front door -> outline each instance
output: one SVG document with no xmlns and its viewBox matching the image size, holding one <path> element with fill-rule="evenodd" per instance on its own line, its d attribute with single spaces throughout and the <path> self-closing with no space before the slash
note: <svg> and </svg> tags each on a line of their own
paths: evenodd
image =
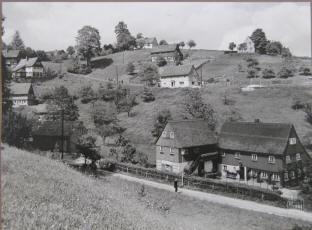
<svg viewBox="0 0 312 230">
<path fill-rule="evenodd" d="M 175 87 L 175 81 L 171 81 L 171 87 Z"/>
</svg>

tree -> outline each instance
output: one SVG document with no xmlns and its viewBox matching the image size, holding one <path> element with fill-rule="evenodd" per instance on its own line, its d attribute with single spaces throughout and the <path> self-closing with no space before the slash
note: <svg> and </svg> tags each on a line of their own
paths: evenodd
<svg viewBox="0 0 312 230">
<path fill-rule="evenodd" d="M 21 57 L 25 58 L 28 57 L 28 58 L 37 57 L 37 54 L 35 50 L 34 51 L 31 47 L 27 47 L 24 49 L 20 51 L 21 55 L 20 53 Z"/>
<path fill-rule="evenodd" d="M 189 40 L 187 43 L 187 45 L 189 46 L 190 50 L 191 48 L 196 46 L 196 44 L 194 40 Z"/>
<path fill-rule="evenodd" d="M 259 77 L 258 72 L 259 72 L 261 68 L 259 67 L 259 63 L 257 59 L 255 58 L 249 58 L 246 60 L 247 64 L 247 78 L 255 78 Z"/>
<path fill-rule="evenodd" d="M 145 44 L 145 41 L 142 37 L 141 39 L 137 39 L 136 42 L 136 46 L 141 49 L 143 48 Z"/>
<path fill-rule="evenodd" d="M 24 50 L 25 48 L 25 46 L 23 40 L 22 40 L 18 31 L 16 31 L 10 44 L 10 47 L 11 45 L 12 49 L 17 50 Z"/>
<path fill-rule="evenodd" d="M 50 60 L 47 55 L 45 51 L 41 50 L 37 50 L 36 52 L 36 56 L 38 57 L 40 61 L 50 61 Z"/>
<path fill-rule="evenodd" d="M 86 86 L 82 86 L 79 93 L 80 93 L 81 101 L 84 105 L 85 104 L 95 99 L 95 93 L 91 86 L 92 85 L 84 85 Z"/>
<path fill-rule="evenodd" d="M 292 55 L 289 48 L 283 47 L 281 51 L 281 56 L 284 58 L 288 58 L 292 57 Z"/>
<path fill-rule="evenodd" d="M 117 121 L 117 111 L 116 106 L 112 103 L 107 103 L 99 101 L 95 102 L 93 107 L 92 108 L 91 115 L 95 125 L 98 126 L 105 125 L 109 125 L 109 124 Z"/>
<path fill-rule="evenodd" d="M 132 74 L 134 72 L 135 68 L 134 64 L 132 63 L 134 62 L 129 62 L 127 65 L 126 71 L 128 74 Z"/>
<path fill-rule="evenodd" d="M 159 45 L 168 45 L 168 42 L 165 40 L 161 40 L 159 43 Z"/>
<path fill-rule="evenodd" d="M 141 81 L 145 83 L 148 86 L 152 86 L 156 84 L 156 83 L 159 79 L 158 69 L 157 66 L 154 65 L 150 63 L 144 63 L 141 69 L 138 74 L 141 79 Z"/>
<path fill-rule="evenodd" d="M 266 54 L 266 47 L 268 42 L 265 34 L 262 29 L 259 28 L 255 30 L 250 37 L 254 44 L 256 53 L 262 54 Z"/>
<path fill-rule="evenodd" d="M 155 100 L 155 98 L 152 92 L 149 88 L 145 87 L 144 86 L 144 90 L 142 95 L 141 96 L 141 97 L 144 103 L 145 102 L 150 102 Z"/>
<path fill-rule="evenodd" d="M 311 76 L 312 75 L 311 72 L 310 68 L 306 67 L 302 67 L 304 66 L 300 67 L 299 72 L 300 75 L 307 76 Z"/>
<path fill-rule="evenodd" d="M 126 129 L 120 126 L 116 120 L 115 122 L 109 123 L 111 124 L 106 124 L 98 126 L 97 127 L 99 135 L 105 140 L 105 138 L 110 136 L 119 135 L 125 131 Z"/>
<path fill-rule="evenodd" d="M 185 42 L 183 41 L 182 40 L 179 44 L 179 46 L 183 47 L 181 48 L 183 49 L 185 45 Z"/>
<path fill-rule="evenodd" d="M 96 137 L 89 135 L 84 135 L 80 137 L 79 137 L 76 144 L 77 144 L 77 148 L 78 152 L 79 153 L 83 155 L 85 159 L 85 166 L 86 164 L 86 160 L 89 159 L 90 159 L 92 163 L 91 164 L 95 169 L 96 167 L 95 161 L 96 163 L 96 161 L 101 159 L 101 157 L 99 153 L 98 152 L 96 144 Z"/>
<path fill-rule="evenodd" d="M 77 46 L 77 50 L 78 54 L 82 55 L 87 61 L 87 66 L 90 66 L 90 61 L 91 57 L 92 57 L 99 53 L 101 49 L 100 48 L 101 44 L 100 43 L 100 36 L 99 32 L 96 28 L 89 26 L 84 26 L 82 29 L 78 30 L 78 35 L 76 38 Z"/>
<path fill-rule="evenodd" d="M 245 42 L 240 44 L 239 43 L 238 50 L 243 52 L 247 50 L 247 42 L 246 44 Z"/>
<path fill-rule="evenodd" d="M 166 65 L 167 63 L 166 59 L 162 56 L 160 55 L 159 54 L 156 58 L 156 62 L 157 66 L 161 67 Z"/>
<path fill-rule="evenodd" d="M 127 95 L 126 97 L 122 99 L 119 103 L 119 109 L 120 111 L 124 111 L 127 112 L 128 117 L 130 117 L 130 114 L 133 107 L 138 104 L 136 101 L 136 96 L 134 95 Z"/>
<path fill-rule="evenodd" d="M 75 52 L 75 50 L 73 46 L 69 46 L 66 50 L 68 54 L 68 55 L 72 56 Z"/>
<path fill-rule="evenodd" d="M 233 42 L 229 43 L 229 48 L 232 52 L 236 46 L 237 45 Z"/>
<path fill-rule="evenodd" d="M 53 120 L 57 120 L 61 118 L 61 114 L 63 110 L 64 112 L 64 118 L 65 120 L 74 121 L 78 119 L 79 115 L 79 110 L 77 106 L 74 102 L 73 96 L 69 95 L 68 89 L 63 86 L 61 86 L 55 88 L 52 93 L 51 98 L 49 98 L 48 103 L 47 109 L 48 111 L 48 119 Z"/>
<path fill-rule="evenodd" d="M 184 101 L 182 104 L 183 114 L 184 119 L 202 119 L 206 120 L 209 125 L 209 126 L 213 131 L 215 129 L 216 123 L 215 112 L 211 105 L 209 104 L 204 103 L 201 95 L 199 90 L 197 89 L 187 89 L 183 92 L 185 92 L 185 96 Z"/>
<path fill-rule="evenodd" d="M 27 146 L 32 135 L 32 130 L 36 125 L 36 121 L 34 120 L 28 119 L 24 116 L 18 113 L 12 112 L 11 111 L 3 115 L 2 120 L 2 141 L 11 145 L 21 148 L 27 147 Z"/>
<path fill-rule="evenodd" d="M 279 41 L 268 41 L 268 43 L 266 47 L 266 54 L 274 56 L 281 54 L 283 46 L 282 45 Z"/>
<path fill-rule="evenodd" d="M 158 112 L 154 119 L 153 130 L 151 132 L 154 137 L 158 138 L 160 136 L 164 129 L 168 121 L 172 119 L 172 114 L 171 116 L 170 110 L 165 109 Z"/>
<path fill-rule="evenodd" d="M 136 45 L 136 40 L 131 34 L 128 29 L 126 24 L 122 21 L 120 21 L 115 27 L 115 33 L 117 37 L 117 48 L 120 50 L 128 50 L 134 48 Z"/>
<path fill-rule="evenodd" d="M 138 33 L 136 37 L 138 39 L 142 39 L 143 38 L 143 34 L 142 33 Z"/>
<path fill-rule="evenodd" d="M 263 70 L 262 73 L 262 77 L 266 79 L 274 78 L 276 77 L 275 74 L 274 70 L 269 68 L 267 68 Z"/>
</svg>

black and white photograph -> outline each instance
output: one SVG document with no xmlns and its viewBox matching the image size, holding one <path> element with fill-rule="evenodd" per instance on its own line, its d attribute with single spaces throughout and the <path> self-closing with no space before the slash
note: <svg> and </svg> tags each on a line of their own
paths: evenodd
<svg viewBox="0 0 312 230">
<path fill-rule="evenodd" d="M 312 230 L 312 61 L 311 56 L 312 2 L 54 2 L 2 2 L 1 79 L 2 86 L 1 161 L 1 229 L 16 230 L 66 230 L 229 230 Z"/>
</svg>

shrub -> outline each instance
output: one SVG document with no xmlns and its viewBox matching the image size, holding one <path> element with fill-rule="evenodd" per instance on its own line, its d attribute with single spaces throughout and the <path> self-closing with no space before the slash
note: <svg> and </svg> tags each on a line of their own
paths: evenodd
<svg viewBox="0 0 312 230">
<path fill-rule="evenodd" d="M 301 67 L 299 70 L 299 74 L 305 76 L 311 76 L 312 75 L 311 72 L 310 68 L 305 67 Z"/>
<path fill-rule="evenodd" d="M 129 74 L 132 74 L 134 72 L 135 68 L 134 64 L 131 62 L 129 62 L 127 66 L 126 72 Z"/>
<path fill-rule="evenodd" d="M 72 64 L 72 65 L 67 68 L 67 70 L 69 73 L 80 74 L 86 75 L 87 74 L 91 73 L 92 71 L 91 67 L 83 64 L 79 64 L 78 61 L 75 60 Z"/>
<path fill-rule="evenodd" d="M 142 100 L 145 102 L 150 102 L 155 100 L 155 98 L 151 90 L 146 87 L 145 87 L 142 95 L 141 96 Z"/>
<path fill-rule="evenodd" d="M 294 75 L 292 70 L 286 67 L 283 67 L 278 73 L 278 77 L 280 78 L 284 78 L 293 77 Z"/>
<path fill-rule="evenodd" d="M 262 77 L 266 79 L 269 79 L 277 77 L 276 76 L 274 71 L 272 70 L 274 69 L 264 69 L 262 72 Z"/>
<path fill-rule="evenodd" d="M 79 92 L 81 98 L 81 102 L 84 104 L 85 104 L 93 100 L 94 100 L 95 96 L 95 94 L 91 86 L 92 85 L 88 85 L 86 86 L 82 86 Z"/>
<path fill-rule="evenodd" d="M 166 65 L 167 63 L 167 62 L 164 57 L 163 57 L 159 55 L 158 55 L 156 59 L 156 62 L 157 66 L 161 67 Z"/>
</svg>

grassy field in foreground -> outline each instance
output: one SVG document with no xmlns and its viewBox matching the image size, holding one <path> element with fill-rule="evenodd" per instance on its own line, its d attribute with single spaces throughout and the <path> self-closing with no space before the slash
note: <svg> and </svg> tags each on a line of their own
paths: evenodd
<svg viewBox="0 0 312 230">
<path fill-rule="evenodd" d="M 2 229 L 136 229 L 147 229 L 151 230 L 162 229 L 207 229 L 211 230 L 218 229 L 246 230 L 257 229 L 291 229 L 296 224 L 300 226 L 308 226 L 308 223 L 261 213 L 252 212 L 211 203 L 187 197 L 171 192 L 145 187 L 146 194 L 143 198 L 138 193 L 141 187 L 139 184 L 127 182 L 117 178 L 108 176 L 100 180 L 80 173 L 59 162 L 5 145 L 1 151 L 2 159 L 2 179 L 1 183 L 2 189 Z"/>
</svg>

